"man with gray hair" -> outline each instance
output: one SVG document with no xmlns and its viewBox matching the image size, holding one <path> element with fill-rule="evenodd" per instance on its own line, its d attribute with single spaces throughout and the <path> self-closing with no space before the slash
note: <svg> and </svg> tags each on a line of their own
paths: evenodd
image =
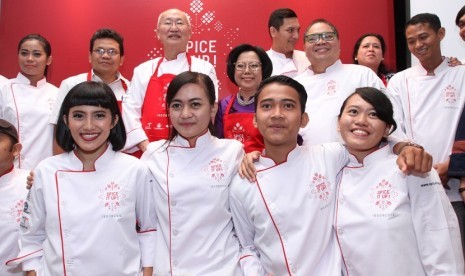
<svg viewBox="0 0 465 276">
<path fill-rule="evenodd" d="M 187 53 L 187 45 L 192 33 L 190 23 L 186 13 L 177 9 L 170 9 L 161 13 L 159 17 L 156 31 L 157 37 L 163 45 L 164 56 L 144 62 L 135 68 L 132 80 L 127 95 L 127 100 L 123 104 L 123 119 L 127 132 L 126 152 L 132 152 L 136 156 L 140 157 L 141 153 L 145 151 L 149 142 L 168 138 L 170 125 L 166 111 L 166 91 L 169 84 L 176 75 L 189 70 L 206 74 L 213 80 L 216 88 L 218 84 L 215 70 L 212 64 L 204 60 L 192 56 Z"/>
</svg>

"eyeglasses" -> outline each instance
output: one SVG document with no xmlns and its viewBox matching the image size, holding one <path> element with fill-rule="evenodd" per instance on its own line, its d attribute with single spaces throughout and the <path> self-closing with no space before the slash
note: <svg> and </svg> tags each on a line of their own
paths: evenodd
<svg viewBox="0 0 465 276">
<path fill-rule="evenodd" d="M 162 25 L 166 27 L 171 28 L 173 25 L 177 27 L 177 28 L 181 28 L 186 25 L 187 25 L 184 21 L 180 20 L 172 21 L 168 20 L 163 22 L 159 25 Z"/>
<path fill-rule="evenodd" d="M 335 32 L 324 32 L 322 33 L 317 33 L 306 35 L 305 36 L 305 41 L 311 43 L 315 43 L 319 41 L 321 37 L 324 41 L 332 41 L 337 37 L 337 33 Z"/>
<path fill-rule="evenodd" d="M 243 63 L 245 62 L 237 62 L 239 63 L 234 63 L 235 69 L 235 70 L 240 71 L 244 71 L 248 68 L 252 71 L 258 71 L 261 67 L 261 63 L 259 62 Z"/>
<path fill-rule="evenodd" d="M 119 54 L 119 50 L 118 52 L 117 50 L 112 48 L 108 49 L 99 48 L 92 51 L 100 56 L 102 56 L 106 53 L 110 56 L 114 56 Z"/>
</svg>

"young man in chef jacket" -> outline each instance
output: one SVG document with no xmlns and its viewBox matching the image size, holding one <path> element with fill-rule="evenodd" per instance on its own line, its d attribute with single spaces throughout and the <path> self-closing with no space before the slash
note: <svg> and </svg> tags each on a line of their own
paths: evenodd
<svg viewBox="0 0 465 276">
<path fill-rule="evenodd" d="M 14 168 L 14 160 L 20 153 L 22 146 L 19 142 L 17 130 L 12 124 L 0 118 L 0 242 L 0 275 L 4 276 L 23 275 L 20 267 L 7 267 L 5 264 L 6 261 L 15 257 L 19 251 L 19 245 L 18 240 L 19 236 L 19 224 L 28 190 L 25 188 L 26 178 L 29 171 L 16 168 Z"/>
<path fill-rule="evenodd" d="M 272 62 L 273 68 L 272 76 L 277 75 L 285 75 L 294 78 L 305 70 L 310 64 L 305 52 L 295 49 L 295 46 L 299 38 L 300 26 L 297 14 L 292 10 L 288 8 L 281 8 L 272 12 L 269 18 L 268 25 L 270 35 L 272 39 L 272 44 L 267 53 Z"/>
<path fill-rule="evenodd" d="M 306 126 L 309 120 L 308 115 L 304 112 L 307 99 L 306 91 L 302 85 L 287 76 L 274 76 L 262 82 L 256 95 L 256 114 L 254 122 L 264 138 L 265 149 L 256 164 L 257 174 L 255 184 L 236 176 L 231 185 L 230 192 L 230 206 L 234 221 L 235 229 L 243 249 L 242 252 L 241 265 L 246 275 L 310 275 L 341 275 L 341 257 L 332 228 L 337 175 L 348 159 L 348 153 L 340 143 L 321 145 L 313 148 L 297 146 L 296 139 L 300 129 Z"/>
</svg>

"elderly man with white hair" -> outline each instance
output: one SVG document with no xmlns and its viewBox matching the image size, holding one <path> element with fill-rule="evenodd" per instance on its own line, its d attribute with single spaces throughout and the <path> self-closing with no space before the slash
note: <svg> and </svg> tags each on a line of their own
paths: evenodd
<svg viewBox="0 0 465 276">
<path fill-rule="evenodd" d="M 123 105 L 123 119 L 127 132 L 127 141 L 125 149 L 139 157 L 141 153 L 145 151 L 149 142 L 168 138 L 170 126 L 165 107 L 166 91 L 169 84 L 176 75 L 189 70 L 206 74 L 213 80 L 216 88 L 218 84 L 215 70 L 212 64 L 204 60 L 194 57 L 187 53 L 187 45 L 192 33 L 190 23 L 186 13 L 177 9 L 170 9 L 161 13 L 159 17 L 156 31 L 157 37 L 163 45 L 164 56 L 144 62 L 135 68 L 132 81 L 127 94 L 128 99 Z"/>
</svg>

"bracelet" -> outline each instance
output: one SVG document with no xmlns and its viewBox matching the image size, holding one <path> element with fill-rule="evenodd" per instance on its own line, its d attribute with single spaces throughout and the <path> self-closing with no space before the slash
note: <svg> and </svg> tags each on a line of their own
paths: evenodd
<svg viewBox="0 0 465 276">
<path fill-rule="evenodd" d="M 461 188 L 458 189 L 459 194 L 463 193 L 464 191 L 465 193 L 465 187 Z"/>
<path fill-rule="evenodd" d="M 408 141 L 404 147 L 409 146 L 415 147 L 420 149 L 424 149 L 423 146 L 420 145 L 413 142 Z"/>
</svg>

